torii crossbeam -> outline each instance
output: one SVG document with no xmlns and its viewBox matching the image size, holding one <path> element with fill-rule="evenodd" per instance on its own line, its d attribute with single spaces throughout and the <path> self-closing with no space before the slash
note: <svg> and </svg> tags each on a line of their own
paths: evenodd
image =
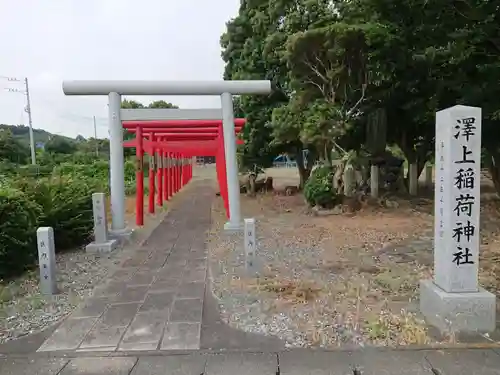
<svg viewBox="0 0 500 375">
<path fill-rule="evenodd" d="M 224 228 L 230 230 L 241 230 L 242 226 L 239 198 L 238 169 L 236 155 L 236 144 L 232 95 L 268 95 L 273 91 L 270 80 L 260 81 L 138 81 L 107 81 L 64 81 L 62 86 L 65 95 L 107 95 L 109 111 L 111 216 L 112 216 L 111 234 L 115 236 L 128 237 L 132 232 L 125 226 L 125 189 L 122 121 L 133 120 L 165 120 L 184 119 L 201 120 L 211 118 L 204 116 L 192 117 L 185 118 L 185 114 L 176 114 L 177 118 L 157 118 L 160 110 L 149 109 L 144 112 L 135 113 L 127 112 L 132 110 L 121 110 L 121 95 L 128 95 L 219 95 L 221 99 L 221 108 L 213 119 L 222 120 L 223 126 L 224 149 L 227 175 L 228 197 L 230 217 Z M 140 117 L 144 114 L 148 114 L 148 118 Z M 139 118 L 132 118 L 138 114 Z M 165 109 L 160 111 L 169 111 Z"/>
</svg>

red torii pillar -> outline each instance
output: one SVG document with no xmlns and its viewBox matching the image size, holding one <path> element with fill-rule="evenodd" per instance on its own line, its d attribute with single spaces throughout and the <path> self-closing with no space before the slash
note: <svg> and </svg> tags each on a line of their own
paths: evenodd
<svg viewBox="0 0 500 375">
<path fill-rule="evenodd" d="M 159 205 L 163 205 L 163 197 L 167 200 L 192 178 L 192 164 L 175 162 L 175 166 L 166 165 L 164 156 L 177 158 L 189 156 L 216 156 L 218 180 L 227 215 L 229 217 L 224 147 L 222 133 L 222 120 L 167 120 L 165 121 L 124 121 L 122 126 L 131 132 L 137 132 L 135 140 L 123 143 L 125 147 L 136 147 L 136 155 L 138 159 L 138 163 L 142 165 L 142 158 L 145 148 L 150 154 L 154 164 L 150 168 L 150 178 L 149 212 L 154 212 L 154 182 L 155 150 L 158 150 L 159 156 L 162 160 L 157 163 L 159 167 L 157 173 L 159 191 L 158 200 Z M 136 221 L 138 225 L 143 225 L 143 173 L 140 166 L 136 175 L 137 182 Z M 240 131 L 246 119 L 235 119 L 236 133 Z M 149 142 L 143 139 L 145 134 L 149 134 Z M 177 148 L 179 152 L 170 152 Z M 159 133 L 167 131 L 170 133 Z M 201 143 L 192 143 L 196 141 Z"/>
<path fill-rule="evenodd" d="M 206 141 L 215 139 L 218 135 L 215 133 L 211 134 L 207 133 L 198 134 L 192 133 L 185 134 L 177 133 L 161 133 L 157 134 L 153 134 L 149 139 L 169 139 L 176 140 L 179 144 L 183 145 L 185 144 L 180 142 L 202 139 Z M 188 182 L 187 178 L 189 165 L 185 163 L 181 164 L 176 161 L 174 169 L 174 192 L 176 192 L 184 185 Z M 154 193 L 155 189 L 154 182 L 154 174 L 155 168 L 152 166 L 150 170 L 150 179 L 149 212 L 154 213 Z M 160 195 L 162 191 L 162 177 L 165 172 L 161 170 L 161 165 L 159 161 L 157 164 L 157 178 L 159 195 L 157 202 L 160 206 L 164 203 Z M 147 148 L 151 151 L 152 155 L 157 149 L 159 154 L 166 146 L 160 142 L 153 142 L 148 144 Z M 182 152 L 173 154 L 177 159 L 179 161 L 184 151 L 184 146 L 180 147 Z M 225 185 L 222 182 L 223 173 L 219 182 L 221 186 L 222 192 L 223 195 L 225 191 L 224 189 Z M 158 160 L 153 155 L 150 160 Z M 149 129 L 142 129 L 143 132 L 150 131 Z"/>
</svg>

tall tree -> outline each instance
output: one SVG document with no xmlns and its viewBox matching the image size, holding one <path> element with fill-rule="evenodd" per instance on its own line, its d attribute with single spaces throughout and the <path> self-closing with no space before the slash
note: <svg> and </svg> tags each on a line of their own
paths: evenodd
<svg viewBox="0 0 500 375">
<path fill-rule="evenodd" d="M 274 86 L 273 93 L 266 97 L 242 97 L 241 107 L 248 121 L 244 135 L 246 160 L 253 162 L 258 161 L 264 166 L 272 161 L 272 157 L 283 150 L 300 157 L 304 147 L 299 138 L 289 142 L 289 137 L 280 139 L 273 137 L 272 118 L 273 110 L 287 104 L 290 99 L 290 93 L 288 71 L 284 57 L 286 40 L 293 33 L 315 25 L 325 25 L 332 20 L 333 10 L 330 0 L 313 1 L 309 0 L 282 0 L 278 1 L 262 0 L 242 0 L 238 16 L 227 24 L 227 32 L 221 37 L 222 55 L 226 63 L 224 79 L 270 79 Z M 299 164 L 299 169 L 303 170 Z"/>
<path fill-rule="evenodd" d="M 13 163 L 21 164 L 25 164 L 30 154 L 29 148 L 14 137 L 11 131 L 7 129 L 0 129 L 0 162 L 5 161 Z"/>
</svg>

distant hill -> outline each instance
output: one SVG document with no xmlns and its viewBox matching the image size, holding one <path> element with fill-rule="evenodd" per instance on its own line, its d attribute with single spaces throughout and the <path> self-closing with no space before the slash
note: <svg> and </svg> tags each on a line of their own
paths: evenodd
<svg viewBox="0 0 500 375">
<path fill-rule="evenodd" d="M 22 142 L 29 145 L 29 127 L 24 125 L 10 125 L 0 124 L 0 130 L 5 129 L 11 131 L 15 138 L 19 139 Z M 63 138 L 68 140 L 75 141 L 75 139 L 68 137 L 53 134 L 44 130 L 40 129 L 33 129 L 35 144 L 40 142 L 41 143 L 46 143 L 50 139 L 56 137 Z"/>
</svg>

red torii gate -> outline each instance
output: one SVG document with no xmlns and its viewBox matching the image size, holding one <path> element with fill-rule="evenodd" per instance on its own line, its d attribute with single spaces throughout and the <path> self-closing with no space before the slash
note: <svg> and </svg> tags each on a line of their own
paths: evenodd
<svg viewBox="0 0 500 375">
<path fill-rule="evenodd" d="M 228 193 L 223 134 L 222 129 L 222 120 L 149 120 L 147 121 L 122 121 L 123 127 L 128 131 L 136 134 L 136 138 L 130 141 L 124 142 L 124 147 L 135 147 L 138 166 L 136 173 L 136 225 L 144 225 L 144 184 L 143 161 L 144 152 L 148 153 L 151 157 L 149 173 L 149 213 L 155 213 L 155 166 L 158 190 L 157 199 L 157 204 L 161 206 L 192 179 L 192 163 L 187 163 L 186 158 L 192 158 L 196 156 L 212 156 L 216 158 L 217 177 L 227 216 L 229 219 Z M 236 135 L 240 132 L 246 121 L 245 119 L 234 119 Z M 156 158 L 159 163 L 154 163 Z M 243 141 L 237 141 L 238 145 Z"/>
</svg>

